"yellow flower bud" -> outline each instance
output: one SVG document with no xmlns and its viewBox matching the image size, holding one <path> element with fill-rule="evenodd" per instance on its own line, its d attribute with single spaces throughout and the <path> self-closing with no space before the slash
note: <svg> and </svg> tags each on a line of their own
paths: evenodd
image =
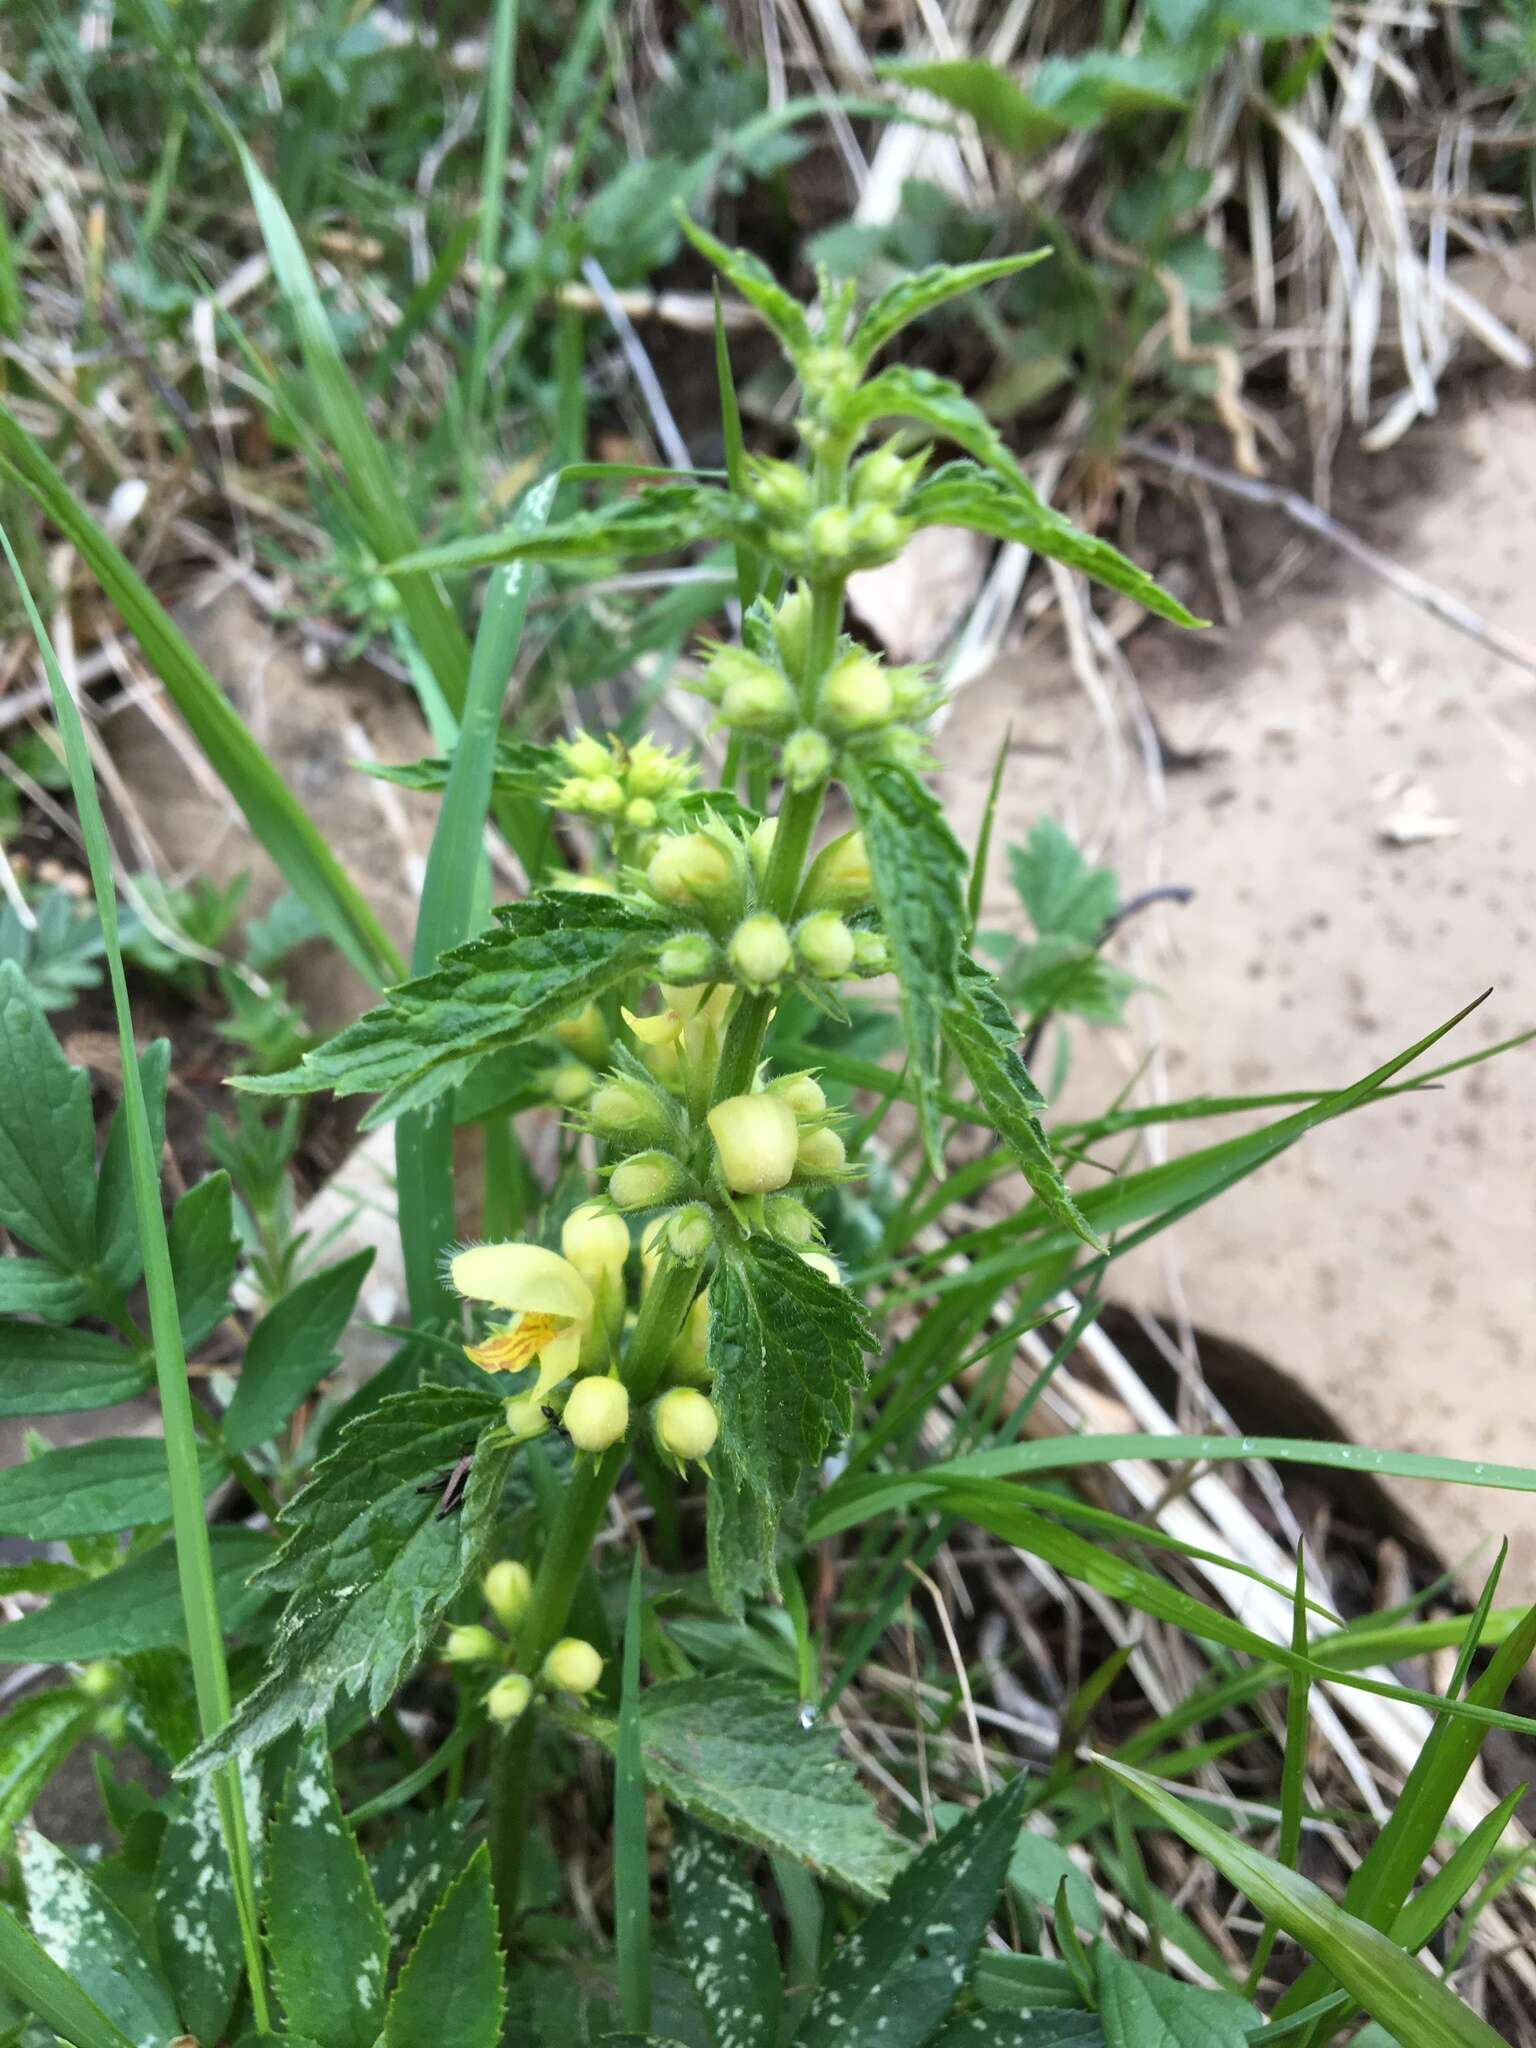
<svg viewBox="0 0 1536 2048">
<path fill-rule="evenodd" d="M 863 832 L 853 831 L 834 840 L 821 850 L 812 862 L 801 890 L 797 907 L 802 913 L 821 910 L 847 913 L 863 909 L 871 900 L 873 881 Z"/>
<path fill-rule="evenodd" d="M 603 1660 L 593 1645 L 579 1638 L 567 1637 L 556 1643 L 545 1658 L 542 1673 L 545 1682 L 555 1689 L 580 1694 L 590 1693 L 601 1680 Z"/>
<path fill-rule="evenodd" d="M 677 993 L 711 979 L 715 973 L 718 957 L 714 941 L 702 933 L 690 933 L 668 942 L 661 953 L 658 964 L 659 975 L 663 993 L 670 1007 L 678 1010 L 686 1017 L 692 1011 L 677 1000 Z"/>
<path fill-rule="evenodd" d="M 543 1078 L 545 1088 L 552 1102 L 563 1108 L 573 1108 L 585 1101 L 595 1085 L 596 1076 L 590 1067 L 577 1061 L 570 1061 L 548 1071 Z"/>
<path fill-rule="evenodd" d="M 647 881 L 658 900 L 679 907 L 720 906 L 739 897 L 743 880 L 730 843 L 725 836 L 700 831 L 663 838 L 647 866 Z"/>
<path fill-rule="evenodd" d="M 553 1035 L 565 1046 L 577 1054 L 590 1066 L 600 1066 L 608 1055 L 609 1039 L 606 1024 L 596 1005 L 589 1003 L 581 1011 L 571 1013 L 556 1022 Z"/>
<path fill-rule="evenodd" d="M 709 1300 L 707 1288 L 695 1298 L 678 1337 L 668 1355 L 667 1367 L 670 1380 L 701 1387 L 708 1387 L 713 1379 L 708 1358 Z"/>
<path fill-rule="evenodd" d="M 928 460 L 928 451 L 921 451 L 909 458 L 902 458 L 894 441 L 860 459 L 854 467 L 850 480 L 850 496 L 860 508 L 873 505 L 893 510 L 901 505 L 915 484 Z"/>
<path fill-rule="evenodd" d="M 860 508 L 853 515 L 848 536 L 848 552 L 858 567 L 869 568 L 894 559 L 901 551 L 914 530 L 913 522 L 884 507 L 871 505 Z"/>
<path fill-rule="evenodd" d="M 765 881 L 777 835 L 777 817 L 764 817 L 753 830 L 748 840 L 748 852 L 759 886 Z"/>
<path fill-rule="evenodd" d="M 888 944 L 882 933 L 861 930 L 854 933 L 854 972 L 862 976 L 875 976 L 890 972 L 891 958 Z"/>
<path fill-rule="evenodd" d="M 759 991 L 776 985 L 793 965 L 793 953 L 788 933 L 780 920 L 768 913 L 757 913 L 738 926 L 728 948 L 729 961 L 742 983 L 751 990 Z"/>
<path fill-rule="evenodd" d="M 663 1394 L 655 1404 L 654 1421 L 657 1439 L 663 1449 L 679 1460 L 698 1460 L 707 1457 L 718 1437 L 719 1419 L 713 1403 L 702 1393 L 690 1387 L 677 1387 Z"/>
<path fill-rule="evenodd" d="M 608 1191 L 611 1199 L 621 1210 L 655 1207 L 674 1200 L 682 1188 L 685 1176 L 677 1161 L 668 1154 L 658 1151 L 649 1151 L 631 1156 L 615 1167 L 610 1177 Z"/>
<path fill-rule="evenodd" d="M 846 506 L 834 505 L 819 509 L 810 519 L 808 531 L 812 549 L 821 562 L 828 564 L 840 564 L 850 551 L 852 536 L 852 516 Z"/>
<path fill-rule="evenodd" d="M 798 1133 L 793 1111 L 781 1098 L 764 1093 L 733 1097 L 714 1106 L 707 1115 L 726 1187 L 739 1194 L 768 1193 L 784 1187 L 794 1172 Z"/>
<path fill-rule="evenodd" d="M 96 1700 L 110 1699 L 119 1689 L 121 1681 L 117 1665 L 105 1660 L 94 1660 L 85 1664 L 76 1675 L 74 1681 L 75 1688 L 88 1698 Z"/>
<path fill-rule="evenodd" d="M 485 1695 L 484 1704 L 488 1717 L 499 1725 L 508 1725 L 520 1718 L 527 1708 L 532 1698 L 532 1684 L 527 1677 L 519 1673 L 508 1673 L 498 1680 Z"/>
<path fill-rule="evenodd" d="M 649 739 L 641 739 L 630 748 L 624 779 L 631 797 L 655 798 L 686 787 L 694 780 L 694 768 L 683 756 L 673 753 Z"/>
<path fill-rule="evenodd" d="M 836 1131 L 825 1127 L 803 1133 L 800 1137 L 797 1154 L 797 1165 L 801 1171 L 816 1175 L 835 1174 L 845 1165 L 846 1151 L 843 1141 Z"/>
<path fill-rule="evenodd" d="M 671 1122 L 663 1100 L 647 1086 L 630 1076 L 610 1077 L 593 1095 L 588 1105 L 588 1113 L 594 1126 L 603 1136 L 638 1141 L 654 1141 L 670 1136 Z"/>
<path fill-rule="evenodd" d="M 621 1007 L 621 1015 L 639 1044 L 651 1047 L 673 1043 L 682 1031 L 683 1015 L 675 1008 L 669 1008 L 653 1015 L 641 1016 Z"/>
<path fill-rule="evenodd" d="M 764 1217 L 767 1228 L 777 1240 L 797 1249 L 814 1243 L 817 1235 L 815 1220 L 808 1208 L 794 1196 L 776 1194 L 764 1203 Z"/>
<path fill-rule="evenodd" d="M 543 1411 L 544 1402 L 537 1392 L 510 1398 L 505 1405 L 505 1415 L 508 1429 L 515 1441 L 526 1441 L 545 1433 L 550 1425 Z"/>
<path fill-rule="evenodd" d="M 840 345 L 824 343 L 797 357 L 797 365 L 802 385 L 808 399 L 818 407 L 834 406 L 856 388 L 859 381 L 859 366 L 850 351 Z"/>
<path fill-rule="evenodd" d="M 654 831 L 659 821 L 659 816 L 656 805 L 649 798 L 637 797 L 629 800 L 625 806 L 624 823 L 634 831 Z"/>
<path fill-rule="evenodd" d="M 795 931 L 795 950 L 801 966 L 810 973 L 823 979 L 836 979 L 848 973 L 854 962 L 854 936 L 840 917 L 829 911 L 818 911 L 803 920 Z"/>
<path fill-rule="evenodd" d="M 827 779 L 831 771 L 833 758 L 830 744 L 820 732 L 803 728 L 791 735 L 780 751 L 779 767 L 784 780 L 792 790 L 801 793 L 814 788 Z"/>
<path fill-rule="evenodd" d="M 892 691 L 884 670 L 874 657 L 861 651 L 853 651 L 841 657 L 828 672 L 822 684 L 821 707 L 822 719 L 836 731 L 850 733 L 869 731 L 889 723 L 893 713 Z"/>
<path fill-rule="evenodd" d="M 612 758 L 606 746 L 588 734 L 578 733 L 572 740 L 558 743 L 556 749 L 574 774 L 583 777 L 596 777 L 611 773 L 613 765 Z"/>
<path fill-rule="evenodd" d="M 702 1203 L 695 1202 L 676 1210 L 666 1220 L 665 1243 L 674 1256 L 686 1264 L 696 1264 L 705 1258 L 714 1244 L 715 1234 L 714 1220 L 708 1208 Z"/>
<path fill-rule="evenodd" d="M 488 1628 L 478 1624 L 451 1628 L 448 1634 L 443 1655 L 447 1661 L 458 1663 L 473 1663 L 496 1662 L 501 1661 L 504 1646 Z"/>
<path fill-rule="evenodd" d="M 584 800 L 578 808 L 588 815 L 604 819 L 617 817 L 624 808 L 626 801 L 625 792 L 617 779 L 610 774 L 592 778 L 586 783 Z"/>
<path fill-rule="evenodd" d="M 748 493 L 755 503 L 772 518 L 792 519 L 809 511 L 814 501 L 814 485 L 808 473 L 793 463 L 755 456 L 749 460 Z"/>
<path fill-rule="evenodd" d="M 628 1392 L 620 1380 L 604 1375 L 594 1375 L 577 1381 L 570 1390 L 562 1418 L 564 1426 L 577 1449 L 600 1454 L 622 1439 L 628 1431 L 630 1405 Z"/>
<path fill-rule="evenodd" d="M 734 683 L 725 691 L 720 707 L 722 720 L 731 728 L 758 734 L 777 735 L 788 731 L 795 722 L 798 706 L 793 688 L 777 670 L 769 670 L 765 676 Z"/>
<path fill-rule="evenodd" d="M 809 653 L 812 600 L 809 590 L 801 585 L 784 597 L 773 616 L 772 627 L 775 643 L 787 674 L 796 681 L 803 677 Z"/>
<path fill-rule="evenodd" d="M 783 1077 L 770 1084 L 770 1092 L 787 1102 L 799 1120 L 821 1115 L 827 1108 L 826 1095 L 811 1073 L 800 1073 Z"/>
<path fill-rule="evenodd" d="M 520 1560 L 504 1559 L 493 1564 L 482 1578 L 482 1590 L 488 1606 L 499 1621 L 507 1628 L 513 1628 L 521 1618 L 531 1597 L 532 1583 L 528 1569 Z"/>
<path fill-rule="evenodd" d="M 623 1220 L 600 1202 L 590 1201 L 572 1210 L 562 1226 L 561 1245 L 563 1254 L 590 1284 L 597 1278 L 616 1274 L 622 1270 L 630 1249 L 629 1229 Z"/>
<path fill-rule="evenodd" d="M 801 1252 L 801 1260 L 833 1285 L 843 1285 L 841 1269 L 831 1256 L 821 1252 Z"/>
</svg>

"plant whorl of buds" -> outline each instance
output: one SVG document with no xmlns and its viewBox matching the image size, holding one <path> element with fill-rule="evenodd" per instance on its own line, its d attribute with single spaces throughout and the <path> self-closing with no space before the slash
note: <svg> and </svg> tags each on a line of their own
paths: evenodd
<svg viewBox="0 0 1536 2048">
<path fill-rule="evenodd" d="M 608 826 L 623 825 L 638 831 L 654 830 L 661 816 L 657 806 L 684 793 L 693 783 L 696 771 L 689 760 L 643 739 L 630 748 L 615 737 L 605 743 L 583 732 L 572 739 L 556 743 L 554 750 L 570 773 L 551 790 L 550 801 L 555 807 Z"/>
<path fill-rule="evenodd" d="M 614 1168 L 609 1180 L 609 1197 L 620 1210 L 655 1208 L 675 1201 L 687 1184 L 686 1171 L 673 1156 L 658 1150 L 651 1150 L 629 1156 Z"/>
<path fill-rule="evenodd" d="M 804 972 L 820 979 L 833 980 L 846 976 L 854 965 L 855 949 L 853 934 L 841 917 L 829 910 L 820 910 L 803 919 L 794 931 L 795 956 Z"/>
<path fill-rule="evenodd" d="M 776 987 L 794 965 L 794 954 L 789 935 L 780 919 L 766 912 L 758 912 L 738 925 L 728 947 L 728 959 L 737 979 L 754 993 Z"/>
<path fill-rule="evenodd" d="M 713 929 L 727 928 L 740 914 L 745 904 L 747 859 L 741 842 L 727 827 L 713 823 L 695 831 L 663 837 L 646 866 L 646 883 L 657 900 L 669 907 L 694 911 Z"/>
<path fill-rule="evenodd" d="M 664 1093 L 651 1082 L 622 1072 L 606 1079 L 588 1099 L 585 1116 L 592 1130 L 612 1143 L 640 1148 L 666 1140 L 673 1135 L 673 1117 Z"/>
</svg>

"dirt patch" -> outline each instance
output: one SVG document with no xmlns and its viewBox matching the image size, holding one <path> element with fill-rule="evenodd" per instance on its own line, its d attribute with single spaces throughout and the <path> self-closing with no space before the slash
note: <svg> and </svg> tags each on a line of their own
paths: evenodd
<svg viewBox="0 0 1536 2048">
<path fill-rule="evenodd" d="M 1134 1078 L 1136 1099 L 1338 1086 L 1364 1075 L 1492 988 L 1436 1057 L 1465 1055 L 1536 1023 L 1536 680 L 1315 545 L 1284 594 L 1254 608 L 1242 627 L 1204 642 L 1144 632 L 1130 648 L 1143 699 L 1110 663 L 1096 704 L 1057 650 L 1003 665 L 964 693 L 942 740 L 950 815 L 975 818 L 1005 729 L 1015 730 L 997 843 L 1019 838 L 1042 810 L 1057 814 L 1120 870 L 1126 894 L 1166 881 L 1196 886 L 1191 907 L 1150 913 L 1127 943 L 1128 960 L 1158 991 L 1136 999 L 1132 1028 L 1081 1040 L 1059 1104 L 1068 1112 L 1098 1105 Z M 1326 1128 L 1114 1269 L 1119 1299 L 1257 1351 L 1324 1403 L 1349 1439 L 1487 1462 L 1536 1463 L 1536 1419 L 1528 1393 L 1536 1358 L 1536 1054 L 1526 1049 Z M 1536 400 L 1492 383 L 1467 388 L 1403 459 L 1348 468 L 1335 503 L 1372 541 L 1536 647 L 1530 477 L 1536 467 Z M 1513 1539 L 1503 1596 L 1536 1594 L 1536 1498 L 1506 1492 L 1397 1486 L 1397 1497 L 1453 1562 L 1496 1533 Z M 1236 527 L 1235 562 L 1273 565 L 1295 534 L 1276 515 L 1256 514 Z M 1154 1157 L 1187 1151 L 1239 1127 L 1229 1120 L 1176 1126 Z M 988 922 L 1018 917 L 999 865 L 987 893 Z M 1222 1391 L 1243 1424 L 1241 1374 Z"/>
</svg>

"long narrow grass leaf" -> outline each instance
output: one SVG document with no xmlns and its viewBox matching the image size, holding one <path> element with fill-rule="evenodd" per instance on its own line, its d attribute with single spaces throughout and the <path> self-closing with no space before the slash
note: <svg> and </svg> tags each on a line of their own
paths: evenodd
<svg viewBox="0 0 1536 2048">
<path fill-rule="evenodd" d="M 27 2012 L 36 2015 L 50 2030 L 74 2048 L 134 2048 L 128 2038 L 46 1952 L 5 1903 L 0 1903 L 0 1980 Z"/>
<path fill-rule="evenodd" d="M 648 2029 L 651 2015 L 650 1884 L 640 1690 L 640 1659 L 643 1613 L 641 1557 L 637 1549 L 633 1560 L 623 1643 L 621 1700 L 615 1756 L 614 1825 L 614 1868 L 615 1932 L 621 2005 L 626 2026 L 642 2033 Z"/>
</svg>

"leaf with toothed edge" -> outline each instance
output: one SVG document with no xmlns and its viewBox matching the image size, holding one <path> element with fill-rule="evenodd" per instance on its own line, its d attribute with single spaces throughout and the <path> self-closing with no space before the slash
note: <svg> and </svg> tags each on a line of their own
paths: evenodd
<svg viewBox="0 0 1536 2048">
<path fill-rule="evenodd" d="M 489 1852 L 483 1843 L 442 1897 L 402 1969 L 386 2017 L 379 2048 L 489 2048 L 497 2048 L 505 2000 L 505 1963 L 499 1942 L 496 1909 L 492 1895 Z"/>
<path fill-rule="evenodd" d="M 267 1940 L 285 2015 L 295 2027 L 337 2048 L 373 2048 L 383 2018 L 389 1949 L 388 1931 L 362 1854 L 341 1812 L 325 1742 L 312 1738 L 305 1743 L 288 1779 L 269 1839 L 266 1897 Z"/>
<path fill-rule="evenodd" d="M 20 1836 L 19 1858 L 32 1932 L 41 1947 L 136 2048 L 165 2048 L 180 2032 L 179 2018 L 132 1925 L 98 1885 L 67 1853 L 30 1828 Z"/>
<path fill-rule="evenodd" d="M 384 1001 L 308 1056 L 299 1068 L 285 1075 L 236 1077 L 234 1085 L 263 1094 L 392 1092 L 398 1108 L 420 1108 L 464 1078 L 473 1059 L 535 1036 L 562 1016 L 650 971 L 674 931 L 673 921 L 610 896 L 571 890 L 554 890 L 496 910 L 496 926 L 443 954 L 433 971 L 389 990 Z"/>
<path fill-rule="evenodd" d="M 350 1424 L 278 1522 L 283 1547 L 252 1583 L 290 1596 L 278 1622 L 267 1673 L 237 1706 L 231 1720 L 179 1768 L 179 1776 L 197 1775 L 239 1754 L 261 1749 L 292 1726 L 314 1726 L 338 1696 L 361 1696 L 377 1714 L 424 1649 L 457 1591 L 479 1566 L 490 1537 L 511 1448 L 487 1448 L 479 1439 L 502 1419 L 502 1403 L 477 1389 L 430 1386 L 387 1397 Z M 435 1480 L 475 1447 L 463 1508 L 441 1518 Z"/>
<path fill-rule="evenodd" d="M 185 1788 L 171 1816 L 162 1841 L 155 1872 L 155 1924 L 161 1962 L 175 1995 L 183 2023 L 201 2041 L 216 2041 L 224 2036 L 242 1980 L 244 1956 L 238 1915 L 222 1831 L 217 1788 L 210 1777 Z M 249 1837 L 259 1876 L 264 1844 L 261 1786 L 257 1773 L 247 1765 L 241 1772 Z"/>
<path fill-rule="evenodd" d="M 669 1894 L 681 1951 L 710 2034 L 712 2048 L 774 2048 L 778 2033 L 781 1998 L 780 1964 L 771 1925 L 753 1888 L 743 1876 L 737 1852 L 707 1830 L 686 1821 L 678 1826 L 669 1866 Z"/>
<path fill-rule="evenodd" d="M 797 2048 L 840 2048 L 841 2043 L 881 2041 L 883 2048 L 920 2048 L 955 2003 L 996 1907 L 1018 1828 L 1029 1778 L 1021 1771 L 910 1861 L 892 1885 L 888 1900 L 870 1910 L 828 1964 L 796 2038 Z"/>
<path fill-rule="evenodd" d="M 953 299 L 1020 272 L 1048 259 L 1054 252 L 1047 247 L 999 259 L 955 265 L 936 264 L 898 280 L 874 300 L 862 316 L 849 342 L 849 349 L 861 363 L 868 360 L 909 323 Z"/>
<path fill-rule="evenodd" d="M 777 281 L 763 262 L 745 250 L 729 248 L 688 216 L 679 205 L 676 215 L 680 226 L 693 245 L 759 313 L 791 356 L 808 352 L 815 344 L 804 309 Z"/>
</svg>

